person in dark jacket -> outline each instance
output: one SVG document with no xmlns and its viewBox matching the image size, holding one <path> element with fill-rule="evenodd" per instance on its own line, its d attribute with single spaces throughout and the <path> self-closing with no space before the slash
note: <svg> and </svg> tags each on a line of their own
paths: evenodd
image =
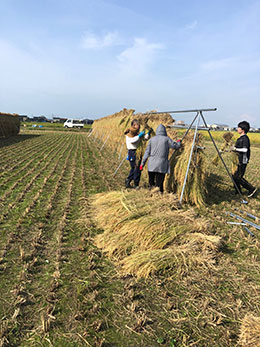
<svg viewBox="0 0 260 347">
<path fill-rule="evenodd" d="M 140 166 L 140 170 L 142 170 L 148 158 L 149 158 L 148 164 L 149 186 L 151 187 L 155 186 L 160 188 L 161 194 L 163 191 L 163 185 L 165 177 L 165 174 L 170 172 L 168 156 L 170 148 L 177 149 L 181 148 L 181 144 L 180 139 L 177 143 L 168 137 L 166 131 L 165 127 L 161 123 L 157 128 L 156 132 L 156 136 L 152 137 L 149 141 Z"/>
<path fill-rule="evenodd" d="M 238 188 L 235 187 L 235 193 L 238 193 L 237 188 L 241 191 L 241 186 L 248 190 L 248 197 L 252 197 L 256 193 L 257 189 L 246 180 L 244 178 L 246 168 L 250 158 L 250 141 L 247 135 L 248 130 L 249 132 L 250 126 L 247 121 L 243 121 L 238 124 L 237 131 L 240 136 L 237 140 L 235 144 L 234 151 L 237 153 L 239 161 L 237 168 L 234 174 L 233 173 L 233 178 Z"/>
</svg>

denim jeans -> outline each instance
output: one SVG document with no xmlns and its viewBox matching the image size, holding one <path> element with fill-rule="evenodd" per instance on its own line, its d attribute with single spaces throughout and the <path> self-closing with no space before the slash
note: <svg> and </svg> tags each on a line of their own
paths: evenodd
<svg viewBox="0 0 260 347">
<path fill-rule="evenodd" d="M 127 179 L 129 182 L 130 183 L 133 179 L 135 186 L 138 186 L 140 181 L 141 173 L 140 169 L 139 168 L 141 160 L 138 161 L 138 163 L 136 163 L 136 150 L 128 150 L 128 158 L 130 165 L 131 169 L 127 178 Z"/>
</svg>

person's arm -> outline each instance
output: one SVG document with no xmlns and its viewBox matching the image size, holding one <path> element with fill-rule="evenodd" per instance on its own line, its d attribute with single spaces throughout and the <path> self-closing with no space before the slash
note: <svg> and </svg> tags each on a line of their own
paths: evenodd
<svg viewBox="0 0 260 347">
<path fill-rule="evenodd" d="M 139 142 L 140 138 L 138 134 L 137 136 L 132 137 L 126 136 L 128 137 L 127 141 L 129 144 L 133 144 Z"/>
<path fill-rule="evenodd" d="M 145 164 L 147 160 L 150 155 L 151 151 L 151 141 L 149 141 L 144 154 L 141 165 L 143 167 Z"/>
<path fill-rule="evenodd" d="M 176 142 L 172 140 L 172 139 L 168 137 L 168 141 L 169 147 L 175 149 L 179 149 L 181 146 L 181 141 Z"/>
<path fill-rule="evenodd" d="M 241 147 L 234 147 L 235 151 L 238 152 L 243 153 L 247 153 L 248 150 L 250 145 L 249 144 L 249 138 L 246 136 L 245 135 L 242 139 Z"/>
</svg>

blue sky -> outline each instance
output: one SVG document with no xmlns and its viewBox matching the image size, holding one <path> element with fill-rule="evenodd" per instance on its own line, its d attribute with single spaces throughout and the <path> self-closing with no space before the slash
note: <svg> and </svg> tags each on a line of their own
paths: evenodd
<svg viewBox="0 0 260 347">
<path fill-rule="evenodd" d="M 248 119 L 253 126 L 260 127 L 260 83 L 260 0 L 160 0 L 134 0 L 128 1 L 116 0 L 0 0 L 0 111 L 32 115 L 61 116 L 77 118 L 86 117 L 93 119 L 116 112 L 125 107 L 134 109 L 139 112 L 151 110 L 172 110 L 217 107 L 219 111 L 206 114 L 208 122 L 225 123 L 232 125 L 243 119 Z M 187 121 L 194 115 L 177 116 Z"/>
</svg>

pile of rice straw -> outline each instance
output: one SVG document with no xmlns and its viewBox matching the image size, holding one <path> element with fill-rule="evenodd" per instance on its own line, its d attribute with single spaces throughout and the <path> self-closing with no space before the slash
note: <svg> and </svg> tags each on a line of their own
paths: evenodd
<svg viewBox="0 0 260 347">
<path fill-rule="evenodd" d="M 251 314 L 247 314 L 244 318 L 240 329 L 239 345 L 240 345 L 244 347 L 260 347 L 260 318 L 255 316 Z"/>
<path fill-rule="evenodd" d="M 214 265 L 216 256 L 222 243 L 221 239 L 217 236 L 210 234 L 211 226 L 206 219 L 198 216 L 192 208 L 186 211 L 177 209 L 178 203 L 175 196 L 167 193 L 163 196 L 156 190 L 150 191 L 146 190 L 136 191 L 117 191 L 98 194 L 92 197 L 91 204 L 92 215 L 97 227 L 105 230 L 95 238 L 96 246 L 100 248 L 120 267 L 121 274 L 132 274 L 138 277 L 145 277 L 158 272 L 165 272 L 173 274 L 171 270 L 177 275 L 183 274 L 190 269 L 199 266 L 209 267 Z"/>
</svg>

